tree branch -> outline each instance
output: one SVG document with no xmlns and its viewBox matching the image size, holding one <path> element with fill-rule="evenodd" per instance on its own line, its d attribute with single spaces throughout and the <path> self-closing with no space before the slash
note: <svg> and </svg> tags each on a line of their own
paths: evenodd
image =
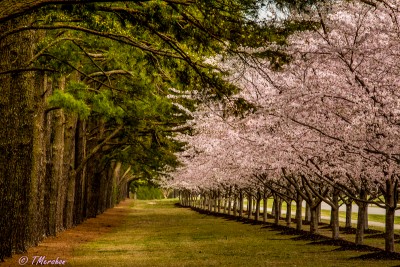
<svg viewBox="0 0 400 267">
<path fill-rule="evenodd" d="M 42 7 L 53 4 L 77 4 L 100 3 L 120 2 L 122 1 L 108 0 L 28 0 L 23 1 L 17 0 L 0 0 L 0 23 L 4 23 L 4 22 L 9 20 L 32 12 Z M 164 2 L 171 4 L 189 5 L 195 1 L 187 0 L 164 0 Z M 148 2 L 150 0 L 126 0 L 125 2 L 140 3 L 144 2 Z"/>
<path fill-rule="evenodd" d="M 81 171 L 82 171 L 86 164 L 96 153 L 100 151 L 101 148 L 105 145 L 113 138 L 122 130 L 124 126 L 122 125 L 121 125 L 115 129 L 112 133 L 99 144 L 91 150 L 89 154 L 87 155 L 85 159 L 83 159 L 81 163 L 75 169 L 73 173 L 73 176 L 75 176 Z"/>
</svg>

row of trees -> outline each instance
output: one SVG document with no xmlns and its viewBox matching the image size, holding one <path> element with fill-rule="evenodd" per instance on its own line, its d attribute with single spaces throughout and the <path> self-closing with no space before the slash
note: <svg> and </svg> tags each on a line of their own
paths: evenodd
<svg viewBox="0 0 400 267">
<path fill-rule="evenodd" d="M 174 173 L 174 180 L 165 180 L 165 185 L 180 189 L 193 196 L 200 194 L 203 198 L 218 199 L 243 199 L 245 195 L 259 203 L 272 195 L 278 203 L 282 198 L 289 206 L 294 201 L 299 208 L 304 200 L 311 210 L 310 232 L 318 232 L 317 211 L 322 200 L 332 207 L 332 228 L 333 238 L 339 238 L 339 224 L 338 213 L 339 205 L 356 203 L 359 208 L 356 244 L 362 244 L 367 204 L 372 203 L 386 209 L 385 251 L 394 252 L 394 213 L 398 206 L 400 150 L 399 143 L 400 126 L 399 63 L 398 58 L 400 51 L 400 7 L 398 1 L 378 1 L 338 1 L 314 5 L 306 12 L 289 12 L 280 14 L 282 25 L 285 19 L 306 20 L 316 27 L 312 30 L 302 31 L 291 36 L 285 44 L 274 43 L 263 49 L 244 49 L 243 53 L 248 55 L 245 62 L 236 56 L 227 60 L 215 59 L 222 68 L 231 72 L 230 80 L 244 89 L 234 98 L 247 104 L 247 114 L 238 118 L 229 117 L 221 106 L 208 107 L 193 114 L 196 134 L 191 136 L 182 136 L 181 140 L 188 143 L 188 150 L 178 155 L 186 165 Z M 301 228 L 301 208 L 296 209 L 297 227 Z"/>
<path fill-rule="evenodd" d="M 152 1 L 45 1 L 14 1 L 2 0 L 0 4 L 0 151 L 0 259 L 24 251 L 44 238 L 81 222 L 86 218 L 95 216 L 127 196 L 128 184 L 136 178 L 155 179 L 160 174 L 177 166 L 178 162 L 173 153 L 182 149 L 182 142 L 174 138 L 177 133 L 191 130 L 184 123 L 191 117 L 186 111 L 193 111 L 200 100 L 220 99 L 230 95 L 238 88 L 222 78 L 223 72 L 203 59 L 217 54 L 236 53 L 241 45 L 257 47 L 265 37 L 281 34 L 277 29 L 264 30 L 268 26 L 256 20 L 263 1 L 252 0 L 228 1 L 186 1 L 174 0 Z M 196 100 L 178 97 L 191 92 L 198 92 Z"/>
</svg>

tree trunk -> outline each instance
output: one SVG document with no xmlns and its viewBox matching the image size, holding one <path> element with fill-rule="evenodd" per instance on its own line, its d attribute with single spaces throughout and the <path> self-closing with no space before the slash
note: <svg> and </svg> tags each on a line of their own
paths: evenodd
<svg viewBox="0 0 400 267">
<path fill-rule="evenodd" d="M 357 225 L 355 241 L 356 246 L 357 245 L 361 245 L 363 244 L 364 232 L 365 222 L 364 224 L 365 217 L 364 213 L 365 209 L 365 203 L 357 203 L 358 205 L 358 210 Z"/>
<path fill-rule="evenodd" d="M 213 203 L 212 194 L 210 193 L 207 198 L 208 210 L 210 212 L 212 212 L 212 205 Z"/>
<path fill-rule="evenodd" d="M 386 207 L 385 227 L 385 251 L 388 252 L 393 252 L 395 251 L 394 244 L 395 239 L 394 238 L 394 223 L 395 213 L 395 209 L 388 207 Z"/>
<path fill-rule="evenodd" d="M 233 216 L 235 216 L 236 218 L 237 214 L 237 195 L 235 194 L 234 193 L 233 202 L 234 200 L 233 205 Z"/>
<path fill-rule="evenodd" d="M 218 211 L 216 212 L 221 213 L 221 194 L 219 190 L 218 192 L 218 204 L 217 202 L 218 207 Z"/>
<path fill-rule="evenodd" d="M 286 217 L 286 224 L 289 228 L 291 224 L 291 201 L 287 201 L 286 204 L 287 202 Z"/>
<path fill-rule="evenodd" d="M 256 200 L 256 207 L 255 216 L 255 220 L 258 221 L 259 219 L 260 211 L 261 197 L 258 193 Z"/>
<path fill-rule="evenodd" d="M 71 115 L 65 119 L 64 154 L 63 179 L 62 187 L 63 187 L 59 200 L 63 204 L 64 212 L 59 215 L 63 217 L 63 225 L 64 229 L 72 228 L 73 224 L 74 210 L 75 190 L 75 186 L 76 176 L 74 172 L 74 167 L 76 162 L 75 159 L 76 150 L 75 137 L 77 122 L 77 116 Z"/>
<path fill-rule="evenodd" d="M 273 216 L 275 216 L 276 204 L 275 196 L 273 196 L 273 201 L 272 205 L 271 214 Z"/>
<path fill-rule="evenodd" d="M 318 205 L 315 205 L 311 206 L 310 204 L 310 233 L 313 234 L 317 234 L 318 232 L 318 215 L 317 213 Z"/>
<path fill-rule="evenodd" d="M 268 205 L 267 206 L 268 202 L 268 198 L 265 196 L 264 195 L 263 202 L 263 222 L 266 222 L 268 218 L 268 213 L 267 209 Z"/>
<path fill-rule="evenodd" d="M 349 202 L 351 203 L 345 203 L 346 207 L 346 217 L 345 228 L 351 228 L 352 226 L 352 201 Z"/>
<path fill-rule="evenodd" d="M 281 208 L 280 208 L 282 204 L 280 198 L 277 196 L 275 196 L 274 199 L 274 204 L 273 206 L 275 207 L 274 212 L 274 224 L 277 225 L 279 224 L 279 221 L 281 212 Z"/>
<path fill-rule="evenodd" d="M 397 180 L 394 184 L 391 180 L 386 180 L 386 191 L 384 196 L 385 198 L 386 209 L 385 224 L 385 251 L 388 252 L 393 252 L 395 251 L 394 244 L 395 239 L 394 236 L 394 225 L 395 211 L 397 204 L 398 198 L 397 193 L 398 195 L 398 189 Z"/>
<path fill-rule="evenodd" d="M 296 228 L 298 231 L 302 230 L 302 204 L 303 200 L 301 195 L 298 193 L 297 192 L 296 207 Z"/>
<path fill-rule="evenodd" d="M 87 207 L 87 188 L 86 171 L 86 167 L 84 167 L 81 172 L 76 174 L 75 192 L 74 209 L 74 224 L 78 224 L 82 222 L 87 215 L 86 213 Z M 82 162 L 86 156 L 86 125 L 85 121 L 78 119 L 76 128 L 75 137 L 75 166 L 79 166 L 79 162 Z M 127 190 L 128 186 L 125 186 L 125 190 Z M 129 194 L 129 191 L 126 193 Z"/>
<path fill-rule="evenodd" d="M 332 222 L 331 220 L 332 234 L 332 238 L 335 240 L 339 239 L 339 192 L 335 190 L 333 193 L 332 199 L 333 205 L 331 208 L 331 214 Z"/>
<path fill-rule="evenodd" d="M 52 124 L 51 122 L 52 134 L 51 151 L 50 160 L 51 164 L 50 177 L 48 177 L 50 186 L 49 195 L 49 207 L 48 230 L 48 234 L 55 236 L 61 227 L 60 227 L 62 220 L 57 214 L 62 214 L 64 207 L 59 198 L 64 193 L 62 188 L 64 159 L 64 124 L 65 126 L 64 110 L 53 110 L 51 116 Z M 59 90 L 64 91 L 66 79 L 63 75 L 58 82 L 58 86 Z"/>
<path fill-rule="evenodd" d="M 217 213 L 219 208 L 219 204 L 218 202 L 219 200 L 218 193 L 214 193 L 213 196 L 214 196 L 213 199 L 214 212 Z"/>
<path fill-rule="evenodd" d="M 250 193 L 248 195 L 248 219 L 251 219 L 252 213 L 252 197 Z"/>
<path fill-rule="evenodd" d="M 228 197 L 228 215 L 231 215 L 232 203 L 232 190 L 230 187 Z"/>
<path fill-rule="evenodd" d="M 224 197 L 223 202 L 224 203 L 223 208 L 223 213 L 226 214 L 227 214 L 227 210 L 228 202 L 226 197 Z"/>
<path fill-rule="evenodd" d="M 309 204 L 306 202 L 305 213 L 305 222 L 310 223 L 311 219 L 311 213 Z"/>
<path fill-rule="evenodd" d="M 241 190 L 239 193 L 239 217 L 243 217 L 244 201 L 243 193 Z"/>
<path fill-rule="evenodd" d="M 317 209 L 317 220 L 319 224 L 321 221 L 321 204 L 322 203 L 318 204 Z"/>
<path fill-rule="evenodd" d="M 43 85 L 38 82 L 44 80 L 40 73 L 22 71 L 0 75 L 0 126 L 0 212 L 1 216 L 0 223 L 0 261 L 6 256 L 11 256 L 12 252 L 23 252 L 29 246 L 38 242 L 44 234 L 43 215 L 43 204 L 39 202 L 44 199 L 42 188 L 45 176 L 45 156 L 43 131 L 44 122 L 43 111 Z M 15 69 L 26 68 L 25 64 L 30 61 L 34 54 L 39 36 L 35 31 L 22 31 L 0 40 L 0 72 Z M 12 29 L 25 26 L 30 24 L 32 17 L 29 16 L 12 20 L 0 25 L 0 32 L 5 32 Z"/>
<path fill-rule="evenodd" d="M 29 208 L 30 220 L 29 225 L 31 241 L 30 245 L 37 245 L 42 240 L 45 233 L 47 219 L 45 216 L 45 205 L 44 200 L 45 194 L 46 162 L 46 145 L 45 116 L 45 112 L 44 112 L 46 104 L 44 96 L 44 93 L 47 88 L 47 79 L 46 75 L 37 73 L 35 81 L 34 103 L 35 107 L 34 107 L 36 114 L 33 119 L 33 147 L 32 162 L 30 195 L 29 197 L 31 202 Z"/>
</svg>

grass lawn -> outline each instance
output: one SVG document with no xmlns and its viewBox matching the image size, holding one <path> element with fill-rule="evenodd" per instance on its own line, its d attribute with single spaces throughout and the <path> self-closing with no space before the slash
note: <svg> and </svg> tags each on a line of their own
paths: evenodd
<svg viewBox="0 0 400 267">
<path fill-rule="evenodd" d="M 69 266 L 135 266 L 217 266 L 221 267 L 230 266 L 354 266 L 394 266 L 399 265 L 400 261 L 365 260 L 353 259 L 367 253 L 347 250 L 334 250 L 339 247 L 326 245 L 312 245 L 310 240 L 293 240 L 296 236 L 283 234 L 279 231 L 260 225 L 246 224 L 224 218 L 204 215 L 185 208 L 179 208 L 173 205 L 175 201 L 135 201 L 128 219 L 120 226 L 100 238 L 80 246 L 74 250 L 72 259 L 68 262 Z"/>
</svg>

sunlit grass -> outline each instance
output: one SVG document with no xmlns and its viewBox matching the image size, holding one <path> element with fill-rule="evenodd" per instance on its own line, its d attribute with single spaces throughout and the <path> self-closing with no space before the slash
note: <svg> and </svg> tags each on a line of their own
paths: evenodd
<svg viewBox="0 0 400 267">
<path fill-rule="evenodd" d="M 309 245 L 309 241 L 295 241 L 290 239 L 294 236 L 283 235 L 276 231 L 257 225 L 244 224 L 240 222 L 199 214 L 191 210 L 175 207 L 171 201 L 136 201 L 126 223 L 114 231 L 95 241 L 85 244 L 74 251 L 74 258 L 69 262 L 70 266 L 213 266 L 354 266 L 387 266 L 399 264 L 399 262 L 389 261 L 363 261 L 350 259 L 363 254 L 352 251 L 333 251 L 337 247 Z"/>
</svg>

